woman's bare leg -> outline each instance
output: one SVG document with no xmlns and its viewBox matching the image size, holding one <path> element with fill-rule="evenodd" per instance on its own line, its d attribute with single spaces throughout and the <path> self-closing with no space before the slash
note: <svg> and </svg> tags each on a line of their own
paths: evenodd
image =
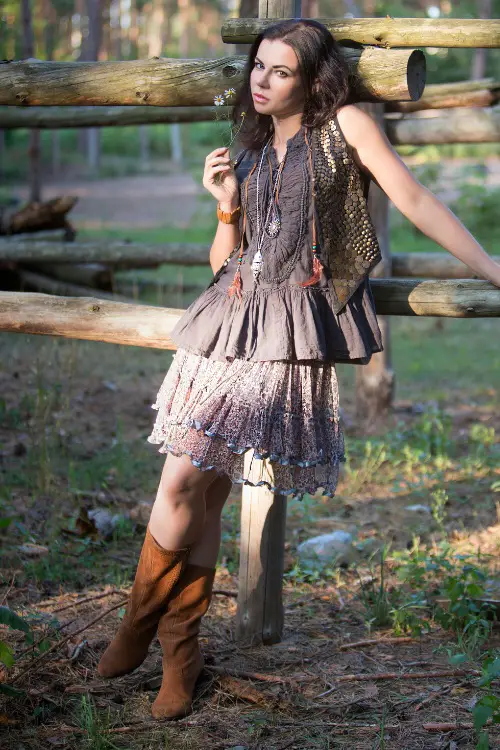
<svg viewBox="0 0 500 750">
<path fill-rule="evenodd" d="M 209 567 L 216 567 L 221 541 L 221 519 L 223 508 L 231 490 L 232 483 L 228 476 L 223 475 L 215 478 L 205 492 L 206 512 L 205 523 L 201 537 L 192 547 L 189 557 L 189 563 Z"/>
<path fill-rule="evenodd" d="M 168 452 L 163 468 L 155 502 L 152 509 L 149 524 L 150 532 L 159 544 L 167 550 L 176 550 L 188 545 L 194 545 L 202 536 L 206 518 L 206 509 L 205 492 L 217 476 L 216 469 L 201 470 L 193 465 L 188 455 L 184 454 L 178 457 Z"/>
</svg>

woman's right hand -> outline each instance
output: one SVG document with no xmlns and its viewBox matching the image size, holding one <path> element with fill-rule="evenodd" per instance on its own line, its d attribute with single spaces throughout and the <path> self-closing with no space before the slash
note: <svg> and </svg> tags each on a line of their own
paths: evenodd
<svg viewBox="0 0 500 750">
<path fill-rule="evenodd" d="M 202 184 L 220 203 L 237 206 L 239 202 L 239 187 L 237 177 L 231 162 L 228 147 L 220 147 L 208 154 L 205 161 L 205 166 Z M 220 175 L 217 179 L 216 183 L 216 175 Z"/>
</svg>

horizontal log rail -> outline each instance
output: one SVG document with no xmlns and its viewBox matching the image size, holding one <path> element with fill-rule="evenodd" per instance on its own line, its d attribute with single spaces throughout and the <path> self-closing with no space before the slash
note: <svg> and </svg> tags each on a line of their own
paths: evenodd
<svg viewBox="0 0 500 750">
<path fill-rule="evenodd" d="M 175 345 L 170 336 L 173 328 L 185 310 L 132 304 L 89 298 L 60 297 L 38 293 L 0 292 L 0 330 L 11 332 L 48 335 L 152 348 L 175 349 Z M 479 280 L 451 281 L 372 279 L 371 284 L 378 314 L 447 317 L 500 317 L 500 289 L 491 283 Z"/>
<path fill-rule="evenodd" d="M 385 112 L 402 112 L 407 113 L 427 109 L 433 109 L 457 107 L 480 106 L 484 107 L 494 105 L 500 101 L 500 81 L 490 78 L 460 81 L 451 83 L 431 84 L 426 85 L 422 95 L 418 101 L 408 102 L 386 102 Z"/>
<path fill-rule="evenodd" d="M 323 18 L 314 19 L 326 26 L 338 43 L 346 45 L 354 43 L 380 46 L 385 48 L 396 47 L 416 47 L 491 48 L 500 47 L 500 21 L 496 19 L 456 19 L 395 18 L 388 16 L 384 18 L 341 19 Z M 252 43 L 258 34 L 278 19 L 244 18 L 226 19 L 221 28 L 222 41 L 228 43 Z"/>
<path fill-rule="evenodd" d="M 157 107 L 129 105 L 131 106 L 84 106 L 22 107 L 0 106 L 0 129 L 27 128 L 52 129 L 67 128 L 125 126 L 145 124 L 156 124 L 189 123 L 214 121 L 214 106 Z M 223 105 L 216 108 L 219 116 L 229 119 L 232 107 Z"/>
<path fill-rule="evenodd" d="M 214 120 L 214 106 L 198 106 L 154 107 L 137 105 L 119 106 L 66 106 L 39 107 L 35 106 L 23 107 L 0 106 L 0 127 L 6 129 L 26 127 L 27 128 L 51 129 L 77 127 L 99 127 L 162 123 L 163 124 L 200 122 Z M 417 101 L 393 102 L 386 102 L 386 113 L 401 112 L 405 113 L 427 109 L 477 106 L 486 107 L 500 102 L 500 82 L 490 77 L 476 80 L 426 85 L 421 96 Z M 216 109 L 222 117 L 230 118 L 232 106 L 221 105 Z"/>
<path fill-rule="evenodd" d="M 158 123 L 210 121 L 214 119 L 213 107 L 156 108 L 152 107 L 42 107 L 24 108 L 0 107 L 0 128 L 8 129 L 19 128 L 30 128 L 53 129 L 66 127 L 117 126 Z M 418 145 L 431 144 L 496 142 L 500 141 L 500 108 L 472 106 L 449 113 L 445 115 L 429 112 L 430 117 L 403 115 L 397 119 L 393 113 L 385 117 L 386 131 L 389 141 L 394 145 Z M 221 109 L 229 116 L 230 108 L 222 105 Z M 184 113 L 181 119 L 176 114 L 179 109 Z"/>
<path fill-rule="evenodd" d="M 399 119 L 385 117 L 384 121 L 388 140 L 394 145 L 429 145 L 459 143 L 495 143 L 500 142 L 500 107 L 490 108 L 470 107 L 455 111 L 449 111 L 444 115 L 433 114 L 428 117 L 402 115 Z"/>
<path fill-rule="evenodd" d="M 51 262 L 72 263 L 90 263 L 97 262 L 118 267 L 152 267 L 165 263 L 187 266 L 200 265 L 208 265 L 210 244 L 184 243 L 152 244 L 144 242 L 138 243 L 115 240 L 85 240 L 68 242 L 48 240 L 17 239 L 14 234 L 9 237 L 0 237 L 0 262 L 33 263 Z"/>
<path fill-rule="evenodd" d="M 190 106 L 213 105 L 214 96 L 222 93 L 229 87 L 238 88 L 242 82 L 246 56 L 232 56 L 214 60 L 200 59 L 152 58 L 145 60 L 89 62 L 58 62 L 30 59 L 19 61 L 5 61 L 0 63 L 0 105 L 48 106 L 129 105 L 166 106 Z M 344 47 L 340 49 L 351 71 L 354 96 L 366 101 L 415 100 L 421 96 L 425 85 L 425 56 L 421 50 L 385 49 L 370 47 L 355 49 Z"/>
<path fill-rule="evenodd" d="M 392 277 L 443 279 L 480 279 L 476 272 L 450 253 L 432 252 L 422 252 L 412 253 L 391 253 Z M 500 265 L 500 255 L 491 255 L 492 259 Z"/>
<path fill-rule="evenodd" d="M 87 263 L 100 263 L 120 269 L 154 267 L 163 264 L 173 264 L 183 266 L 208 266 L 210 245 L 198 243 L 170 243 L 166 244 L 132 243 L 115 240 L 86 240 L 67 242 L 52 239 L 36 240 L 24 235 L 21 240 L 14 235 L 0 239 L 0 263 L 20 263 L 37 264 L 41 268 L 44 263 L 64 263 L 68 264 Z M 392 253 L 392 276 L 401 277 L 453 279 L 473 279 L 477 277 L 476 272 L 450 253 L 446 252 L 429 252 L 407 253 Z M 492 256 L 496 262 L 500 264 L 500 256 Z"/>
</svg>

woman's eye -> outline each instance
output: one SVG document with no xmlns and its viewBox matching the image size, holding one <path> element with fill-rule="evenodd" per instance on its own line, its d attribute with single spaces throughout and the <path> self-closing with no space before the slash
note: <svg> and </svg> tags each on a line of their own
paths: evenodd
<svg viewBox="0 0 500 750">
<path fill-rule="evenodd" d="M 279 70 L 278 69 L 277 73 L 282 74 L 283 74 L 284 77 L 287 77 L 287 75 L 285 71 Z M 263 64 L 262 63 L 255 61 L 254 66 L 254 67 L 258 67 Z"/>
</svg>

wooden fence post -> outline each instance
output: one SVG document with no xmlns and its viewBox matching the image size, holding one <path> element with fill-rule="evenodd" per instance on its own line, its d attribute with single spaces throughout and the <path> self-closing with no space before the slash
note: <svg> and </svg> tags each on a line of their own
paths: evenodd
<svg viewBox="0 0 500 750">
<path fill-rule="evenodd" d="M 239 641 L 254 644 L 271 644 L 281 641 L 284 620 L 282 597 L 282 581 L 284 569 L 284 552 L 287 500 L 286 496 L 271 492 L 266 486 L 254 487 L 243 485 L 242 492 L 239 582 L 236 622 L 236 634 Z M 262 471 L 273 482 L 273 473 L 269 462 L 253 458 L 253 450 L 249 450 L 245 455 L 245 472 L 249 473 L 251 481 L 257 482 Z"/>
<path fill-rule="evenodd" d="M 385 417 L 393 401 L 395 374 L 391 366 L 390 331 L 390 320 L 388 316 L 377 316 L 382 335 L 384 351 L 374 354 L 368 364 L 356 366 L 356 385 L 355 416 L 358 424 L 373 425 Z M 375 228 L 383 259 L 373 270 L 370 277 L 387 278 L 392 277 L 389 241 L 389 199 L 376 183 L 371 182 L 368 200 L 368 209 Z M 363 103 L 358 105 L 375 119 L 382 128 L 384 127 L 384 103 Z"/>
<path fill-rule="evenodd" d="M 286 496 L 272 492 L 264 486 L 254 488 L 243 484 L 242 496 L 238 606 L 236 617 L 236 639 L 247 642 L 269 644 L 281 641 L 284 619 L 282 592 L 282 580 L 284 565 L 284 552 L 287 502 Z M 301 0 L 259 0 L 259 18 L 293 18 L 301 16 Z M 253 458 L 253 450 L 245 453 L 244 470 L 258 477 L 263 470 L 273 482 L 273 471 L 268 461 Z"/>
</svg>

